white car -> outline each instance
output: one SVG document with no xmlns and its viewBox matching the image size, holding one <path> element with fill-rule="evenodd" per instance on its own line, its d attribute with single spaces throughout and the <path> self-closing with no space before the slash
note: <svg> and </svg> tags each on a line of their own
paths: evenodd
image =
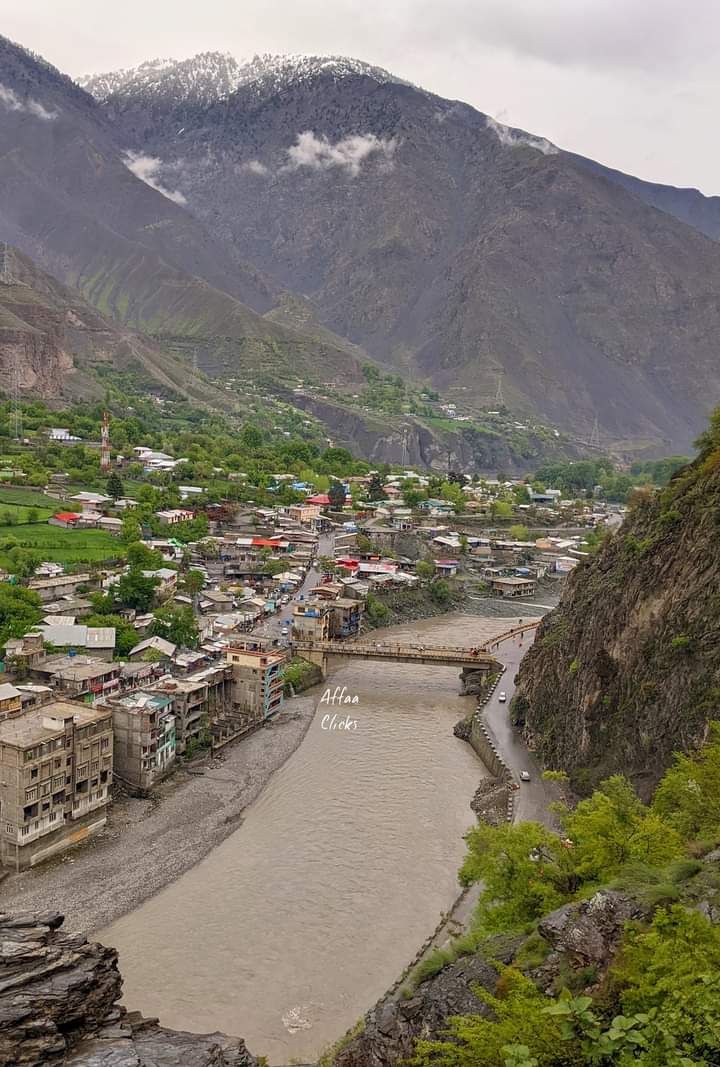
<svg viewBox="0 0 720 1067">
<path fill-rule="evenodd" d="M 289 632 L 288 628 L 284 626 L 281 630 L 281 636 L 285 637 L 288 636 Z"/>
<path fill-rule="evenodd" d="M 498 698 L 499 702 L 506 702 L 507 699 L 505 691 L 501 691 L 503 692 L 500 692 Z"/>
<path fill-rule="evenodd" d="M 524 782 L 526 782 L 530 781 L 530 775 L 528 771 L 524 770 L 520 772 L 520 780 Z"/>
</svg>

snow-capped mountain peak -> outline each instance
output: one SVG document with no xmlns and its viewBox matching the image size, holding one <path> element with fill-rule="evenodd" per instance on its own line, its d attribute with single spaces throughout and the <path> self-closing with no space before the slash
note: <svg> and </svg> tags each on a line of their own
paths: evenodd
<svg viewBox="0 0 720 1067">
<path fill-rule="evenodd" d="M 246 89 L 261 95 L 278 92 L 329 75 L 338 80 L 353 76 L 366 76 L 380 84 L 402 81 L 385 70 L 353 58 L 341 56 L 284 55 L 264 54 L 239 62 L 229 53 L 205 52 L 184 60 L 156 59 L 146 62 L 135 68 L 82 77 L 78 83 L 101 101 L 107 101 L 114 97 L 133 98 L 161 97 L 177 103 L 189 102 L 206 104 L 225 99 L 237 90 Z"/>
</svg>

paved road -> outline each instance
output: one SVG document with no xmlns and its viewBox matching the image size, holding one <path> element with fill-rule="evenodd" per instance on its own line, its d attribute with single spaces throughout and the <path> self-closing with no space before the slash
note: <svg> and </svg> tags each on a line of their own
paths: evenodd
<svg viewBox="0 0 720 1067">
<path fill-rule="evenodd" d="M 317 565 L 313 563 L 307 572 L 302 584 L 294 595 L 289 603 L 281 606 L 277 614 L 267 619 L 252 632 L 256 635 L 280 639 L 284 620 L 292 618 L 293 605 L 300 595 L 307 595 L 308 590 L 318 585 L 321 579 L 322 575 Z M 334 535 L 330 534 L 321 534 L 318 543 L 318 556 L 325 555 L 333 557 Z M 286 644 L 286 639 L 281 640 Z"/>
<path fill-rule="evenodd" d="M 555 826 L 556 821 L 549 809 L 551 802 L 561 799 L 558 784 L 542 780 L 540 766 L 518 733 L 512 728 L 509 709 L 515 686 L 515 678 L 521 660 L 533 640 L 533 633 L 510 639 L 502 643 L 495 654 L 506 666 L 506 670 L 484 710 L 485 721 L 496 742 L 498 750 L 520 784 L 520 789 L 516 795 L 515 810 L 516 821 L 528 820 L 539 821 L 548 826 Z M 527 769 L 532 779 L 528 782 L 520 782 L 520 773 Z M 502 692 L 506 693 L 507 701 L 501 703 L 498 696 Z"/>
</svg>

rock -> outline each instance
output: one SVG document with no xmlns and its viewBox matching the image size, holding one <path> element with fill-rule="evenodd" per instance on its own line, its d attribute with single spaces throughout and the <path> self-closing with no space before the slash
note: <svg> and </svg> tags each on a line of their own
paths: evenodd
<svg viewBox="0 0 720 1067">
<path fill-rule="evenodd" d="M 624 925 L 628 920 L 641 917 L 646 913 L 637 901 L 621 893 L 609 890 L 601 890 L 588 900 L 567 904 L 548 915 L 539 924 L 539 932 L 558 954 L 562 954 L 581 964 L 608 964 L 622 937 Z"/>
<path fill-rule="evenodd" d="M 470 807 L 480 820 L 492 826 L 498 826 L 504 824 L 507 820 L 508 802 L 511 794 L 508 782 L 496 777 L 483 779 L 477 789 L 471 802 Z"/>
<path fill-rule="evenodd" d="M 421 983 L 413 996 L 408 999 L 395 995 L 387 997 L 367 1014 L 363 1031 L 350 1041 L 336 1056 L 333 1067 L 385 1067 L 405 1061 L 413 1054 L 415 1038 L 436 1036 L 444 1029 L 450 1016 L 462 1014 L 485 1014 L 488 1009 L 472 990 L 479 986 L 491 992 L 495 989 L 498 976 L 488 957 L 478 953 L 461 959 L 441 970 L 439 974 Z M 493 942 L 493 957 L 507 964 L 513 959 L 517 946 L 514 942 Z"/>
<path fill-rule="evenodd" d="M 122 983 L 115 950 L 61 930 L 63 918 L 59 913 L 15 915 L 0 913 L 0 1067 L 37 1067 L 56 1064 L 77 1067 L 249 1067 L 259 1067 L 242 1040 L 219 1034 L 196 1035 L 164 1029 L 154 1020 L 127 1011 L 119 1005 Z"/>
</svg>

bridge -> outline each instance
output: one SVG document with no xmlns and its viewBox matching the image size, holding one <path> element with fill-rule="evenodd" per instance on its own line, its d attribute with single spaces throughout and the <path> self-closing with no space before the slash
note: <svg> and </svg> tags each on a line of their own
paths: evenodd
<svg viewBox="0 0 720 1067">
<path fill-rule="evenodd" d="M 334 640 L 317 641 L 308 639 L 293 639 L 290 643 L 290 651 L 319 666 L 325 678 L 330 657 L 357 658 L 372 660 L 440 666 L 459 666 L 462 670 L 462 678 L 477 671 L 485 675 L 501 668 L 501 664 L 493 653 L 503 641 L 522 636 L 536 628 L 540 620 L 536 619 L 517 626 L 475 647 L 439 646 L 424 646 L 404 643 Z"/>
</svg>

